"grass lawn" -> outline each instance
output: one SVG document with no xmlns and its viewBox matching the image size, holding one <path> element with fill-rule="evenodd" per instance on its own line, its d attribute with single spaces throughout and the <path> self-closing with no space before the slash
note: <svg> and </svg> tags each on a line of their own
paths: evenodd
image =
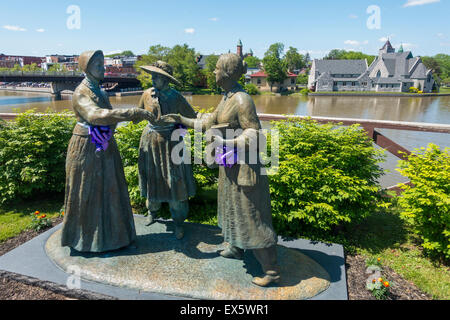
<svg viewBox="0 0 450 320">
<path fill-rule="evenodd" d="M 43 214 L 46 214 L 48 218 L 54 218 L 58 217 L 63 201 L 60 197 L 56 197 L 44 200 L 20 201 L 10 204 L 7 206 L 0 206 L 0 243 L 19 234 L 24 231 L 29 229 L 32 219 L 30 214 L 39 211 Z"/>
<path fill-rule="evenodd" d="M 441 87 L 439 93 L 448 94 L 450 94 L 450 87 Z"/>
<path fill-rule="evenodd" d="M 411 233 L 408 227 L 400 218 L 396 208 L 395 208 L 386 213 L 375 213 L 356 229 L 352 236 L 357 244 L 356 252 L 366 257 L 381 258 L 382 264 L 388 266 L 405 279 L 412 282 L 423 291 L 432 295 L 434 299 L 450 299 L 450 267 L 438 263 L 424 256 L 416 236 Z"/>
</svg>

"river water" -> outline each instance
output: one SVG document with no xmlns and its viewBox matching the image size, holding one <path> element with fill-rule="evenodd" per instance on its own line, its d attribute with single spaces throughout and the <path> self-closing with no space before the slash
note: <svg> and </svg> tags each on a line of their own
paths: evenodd
<svg viewBox="0 0 450 320">
<path fill-rule="evenodd" d="M 275 96 L 253 96 L 258 113 L 289 114 L 311 116 L 367 119 L 450 124 L 450 96 L 434 97 L 353 97 L 331 96 L 309 97 Z M 21 92 L 8 92 L 0 90 L 0 113 L 6 113 L 31 109 L 42 112 L 49 108 L 56 111 L 71 110 L 71 96 L 64 96 L 62 100 L 55 100 L 47 95 Z M 416 148 L 425 147 L 431 142 L 443 148 L 450 147 L 450 138 L 449 134 L 406 131 L 385 129 L 378 129 L 383 134 L 410 151 Z M 380 183 L 385 187 L 394 185 L 408 180 L 395 171 L 399 159 L 387 152 L 386 162 L 381 166 L 390 171 L 380 179 Z M 185 97 L 191 105 L 200 107 L 204 109 L 216 108 L 222 96 L 193 95 Z M 137 106 L 140 96 L 129 96 L 127 97 L 110 97 L 111 104 L 116 108 L 124 108 Z"/>
</svg>

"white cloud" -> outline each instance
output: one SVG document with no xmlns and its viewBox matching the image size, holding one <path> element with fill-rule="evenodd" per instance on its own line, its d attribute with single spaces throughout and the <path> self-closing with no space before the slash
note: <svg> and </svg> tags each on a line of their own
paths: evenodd
<svg viewBox="0 0 450 320">
<path fill-rule="evenodd" d="M 45 32 L 45 29 L 41 28 L 40 29 L 36 29 L 36 31 L 41 33 Z"/>
<path fill-rule="evenodd" d="M 343 42 L 345 43 L 344 44 L 350 45 L 352 46 L 356 46 L 365 45 L 369 43 L 369 41 L 367 40 L 365 40 L 362 42 L 355 40 L 347 40 Z"/>
<path fill-rule="evenodd" d="M 351 14 L 349 16 L 350 19 L 356 19 L 359 17 L 357 15 Z"/>
<path fill-rule="evenodd" d="M 215 17 L 211 18 L 208 19 L 211 21 L 215 21 L 213 22 L 219 21 L 219 18 Z"/>
<path fill-rule="evenodd" d="M 27 30 L 26 29 L 18 26 L 5 25 L 4 27 L 3 25 L 3 28 L 11 31 L 19 31 L 23 32 Z"/>
<path fill-rule="evenodd" d="M 193 28 L 188 28 L 184 30 L 186 34 L 187 33 L 190 34 L 194 34 L 195 33 L 195 29 Z"/>
<path fill-rule="evenodd" d="M 440 2 L 440 0 L 407 0 L 407 3 L 404 4 L 403 7 L 407 7 L 414 6 L 423 5 L 433 3 Z"/>
</svg>

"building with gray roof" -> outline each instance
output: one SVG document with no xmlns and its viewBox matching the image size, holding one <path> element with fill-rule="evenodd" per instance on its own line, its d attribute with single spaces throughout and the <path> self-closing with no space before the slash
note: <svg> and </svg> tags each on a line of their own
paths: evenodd
<svg viewBox="0 0 450 320">
<path fill-rule="evenodd" d="M 316 92 L 331 91 L 365 91 L 388 92 L 409 92 L 410 88 L 414 87 L 423 92 L 428 93 L 438 89 L 432 75 L 432 71 L 426 68 L 420 57 L 414 57 L 410 51 L 404 51 L 402 46 L 397 53 L 388 40 L 380 50 L 378 56 L 369 67 L 366 60 L 315 60 L 313 61 L 308 83 L 308 87 Z"/>
</svg>

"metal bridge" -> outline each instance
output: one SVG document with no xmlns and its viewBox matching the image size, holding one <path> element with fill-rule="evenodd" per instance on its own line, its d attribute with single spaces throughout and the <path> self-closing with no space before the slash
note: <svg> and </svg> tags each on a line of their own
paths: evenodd
<svg viewBox="0 0 450 320">
<path fill-rule="evenodd" d="M 0 82 L 23 82 L 46 83 L 51 83 L 51 93 L 57 95 L 61 93 L 61 91 L 68 90 L 74 91 L 75 89 L 84 78 L 84 73 L 72 71 L 66 72 L 51 72 L 37 71 L 33 72 L 13 71 L 2 71 L 0 74 Z M 105 79 L 100 83 L 116 83 L 118 88 L 132 87 L 136 88 L 141 86 L 139 81 L 134 74 L 129 76 L 105 76 Z"/>
</svg>

